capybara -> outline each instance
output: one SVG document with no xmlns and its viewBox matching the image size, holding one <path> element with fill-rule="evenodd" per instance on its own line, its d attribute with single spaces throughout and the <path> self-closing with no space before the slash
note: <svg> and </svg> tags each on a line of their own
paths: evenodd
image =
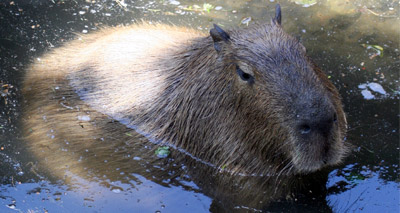
<svg viewBox="0 0 400 213">
<path fill-rule="evenodd" d="M 26 99 L 25 120 L 28 141 L 34 136 L 36 141 L 30 145 L 37 155 L 41 149 L 59 149 L 51 140 L 55 137 L 75 137 L 74 141 L 62 141 L 73 149 L 84 149 L 88 145 L 66 130 L 74 128 L 89 131 L 90 127 L 81 123 L 110 118 L 117 120 L 119 128 L 133 129 L 149 138 L 153 143 L 167 145 L 210 166 L 221 169 L 233 175 L 262 176 L 309 173 L 340 162 L 347 151 L 344 141 L 346 130 L 346 121 L 338 91 L 325 75 L 307 55 L 305 47 L 297 40 L 285 33 L 281 25 L 281 10 L 277 5 L 275 17 L 269 23 L 259 24 L 243 29 L 224 30 L 216 25 L 207 34 L 186 28 L 159 24 L 155 25 L 139 24 L 127 27 L 106 28 L 88 35 L 80 35 L 77 39 L 51 51 L 32 64 L 26 74 L 23 91 Z M 71 104 L 78 102 L 85 105 L 93 114 Z M 103 129 L 98 135 L 110 136 L 114 133 L 111 128 L 108 133 Z M 70 124 L 58 127 L 67 120 Z M 46 129 L 37 122 L 44 122 Z"/>
</svg>

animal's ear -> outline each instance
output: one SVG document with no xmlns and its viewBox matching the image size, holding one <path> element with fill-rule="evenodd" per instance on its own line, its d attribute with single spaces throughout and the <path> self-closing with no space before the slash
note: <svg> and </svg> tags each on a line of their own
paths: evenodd
<svg viewBox="0 0 400 213">
<path fill-rule="evenodd" d="M 210 34 L 214 42 L 214 47 L 217 52 L 219 52 L 221 49 L 221 42 L 228 42 L 230 38 L 229 34 L 227 33 L 221 28 L 218 25 L 214 24 L 214 29 L 213 27 L 210 31 Z"/>
<path fill-rule="evenodd" d="M 281 8 L 279 4 L 277 4 L 275 10 L 275 16 L 273 20 L 274 23 L 278 25 L 281 25 Z"/>
</svg>

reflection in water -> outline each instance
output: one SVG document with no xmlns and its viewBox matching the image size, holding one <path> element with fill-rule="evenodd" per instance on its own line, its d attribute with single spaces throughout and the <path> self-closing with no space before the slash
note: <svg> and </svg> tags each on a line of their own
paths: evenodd
<svg viewBox="0 0 400 213">
<path fill-rule="evenodd" d="M 52 160 L 60 165 L 59 158 L 75 159 L 76 164 L 45 172 L 46 167 L 35 163 L 39 159 L 32 159 L 22 146 L 18 127 L 20 75 L 28 60 L 45 49 L 59 44 L 73 36 L 71 32 L 88 32 L 96 30 L 98 25 L 115 25 L 119 23 L 131 23 L 135 16 L 192 26 L 201 29 L 211 26 L 210 22 L 223 23 L 227 26 L 239 24 L 241 20 L 250 20 L 248 24 L 262 20 L 272 12 L 275 3 L 267 4 L 261 1 L 240 1 L 218 2 L 208 1 L 211 5 L 220 6 L 219 10 L 203 11 L 203 2 L 175 1 L 166 1 L 162 4 L 147 2 L 126 2 L 126 7 L 119 6 L 117 1 L 78 1 L 40 2 L 34 5 L 27 5 L 22 1 L 5 1 L 0 3 L 2 26 L 0 30 L 0 83 L 13 85 L 7 104 L 0 97 L 0 136 L 1 153 L 0 173 L 2 177 L 0 189 L 1 211 L 17 209 L 25 212 L 29 209 L 60 212 L 60 209 L 81 211 L 88 208 L 103 211 L 138 209 L 145 211 L 167 211 L 197 209 L 202 212 L 222 210 L 221 203 L 213 203 L 211 198 L 219 195 L 211 185 L 207 186 L 204 182 L 219 182 L 215 178 L 224 178 L 222 173 L 195 174 L 203 172 L 201 163 L 189 161 L 174 151 L 168 159 L 158 159 L 153 155 L 152 144 L 146 145 L 145 139 L 142 147 L 125 144 L 138 136 L 126 129 L 118 131 L 103 144 L 99 135 L 89 140 L 89 150 L 72 150 L 64 140 L 59 151 L 60 157 Z M 284 11 L 283 27 L 293 34 L 298 35 L 310 54 L 323 68 L 341 92 L 349 121 L 349 132 L 348 141 L 354 145 L 354 151 L 345 164 L 329 174 L 327 203 L 334 211 L 353 210 L 378 211 L 388 210 L 398 211 L 398 130 L 399 58 L 398 39 L 399 7 L 396 1 L 372 1 L 322 1 L 306 9 L 286 1 L 280 1 Z M 294 198 L 294 208 L 327 208 L 323 192 L 309 194 L 303 193 L 308 199 Z M 383 56 L 372 57 L 375 51 L 364 48 L 365 44 L 378 45 L 383 48 Z M 370 83 L 379 83 L 387 94 L 383 96 L 369 87 Z M 270 205 L 271 211 L 283 211 L 287 203 L 283 201 Z M 66 168 L 70 172 L 60 180 L 71 184 L 67 185 L 48 173 L 65 172 Z M 366 100 L 359 85 L 364 85 L 376 99 Z M 110 152 L 103 156 L 95 156 L 91 150 L 110 148 Z M 242 184 L 231 182 L 224 190 L 233 190 Z M 83 168 L 82 177 L 72 175 L 77 167 Z M 119 161 L 111 161 L 113 155 L 127 156 Z M 196 11 L 184 9 L 197 4 L 200 8 Z M 88 120 L 81 116 L 80 121 L 87 127 Z M 202 181 L 203 174 L 209 174 L 210 180 Z M 244 211 L 249 205 L 235 206 Z M 317 202 L 308 201 L 318 194 Z M 190 172 L 187 167 L 200 167 Z M 186 163 L 173 165 L 178 160 Z M 105 116 L 104 121 L 114 122 Z M 51 129 L 47 134 L 52 137 Z M 325 178 L 316 178 L 322 182 Z"/>
<path fill-rule="evenodd" d="M 211 203 L 211 199 L 200 193 L 191 191 L 178 186 L 172 186 L 166 187 L 139 176 L 136 176 L 141 183 L 135 183 L 140 190 L 132 189 L 132 185 L 118 182 L 113 183 L 124 190 L 110 189 L 101 185 L 96 182 L 90 182 L 79 180 L 74 189 L 68 188 L 67 186 L 50 184 L 46 181 L 35 183 L 26 183 L 8 187 L 2 185 L 0 193 L 6 196 L 1 196 L 2 200 L 2 212 L 7 212 L 13 210 L 27 212 L 28 210 L 40 212 L 46 211 L 51 212 L 62 212 L 81 211 L 98 210 L 102 212 L 109 212 L 118 211 L 129 212 L 133 210 L 140 212 L 157 212 L 155 211 L 170 212 L 176 211 L 185 212 L 207 212 Z"/>
<path fill-rule="evenodd" d="M 397 183 L 388 181 L 381 180 L 379 172 L 375 172 L 368 170 L 365 166 L 359 174 L 352 172 L 352 165 L 347 165 L 342 171 L 334 170 L 330 175 L 330 179 L 326 186 L 332 190 L 327 198 L 329 205 L 332 206 L 335 212 L 356 212 L 364 209 L 365 207 L 368 211 L 375 212 L 380 211 L 383 209 L 388 212 L 397 212 L 398 208 L 397 204 L 399 203 L 398 191 L 394 190 L 399 187 Z M 380 170 L 386 170 L 383 166 Z"/>
</svg>

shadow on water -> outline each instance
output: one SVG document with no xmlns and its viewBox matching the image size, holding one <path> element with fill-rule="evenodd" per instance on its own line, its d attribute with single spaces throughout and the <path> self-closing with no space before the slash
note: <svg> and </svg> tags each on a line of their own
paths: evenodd
<svg viewBox="0 0 400 213">
<path fill-rule="evenodd" d="M 289 211 L 336 211 L 398 212 L 399 136 L 399 72 L 400 68 L 399 45 L 399 4 L 395 1 L 322 1 L 308 8 L 290 1 L 279 1 L 283 9 L 283 26 L 290 34 L 298 36 L 316 63 L 325 71 L 342 95 L 349 126 L 347 141 L 353 145 L 353 151 L 343 165 L 308 176 L 266 180 L 258 177 L 231 177 L 223 171 L 210 170 L 202 163 L 173 150 L 168 158 L 155 157 L 153 146 L 143 137 L 115 121 L 80 104 L 81 109 L 89 113 L 95 121 L 82 120 L 79 127 L 68 127 L 68 120 L 58 123 L 64 130 L 63 136 L 52 134 L 51 128 L 42 131 L 58 143 L 49 144 L 57 153 L 46 153 L 47 146 L 40 146 L 37 151 L 44 150 L 41 159 L 37 159 L 26 149 L 27 139 L 23 138 L 21 108 L 24 100 L 20 93 L 21 81 L 26 66 L 46 51 L 59 46 L 74 37 L 74 33 L 87 33 L 98 30 L 101 26 L 129 25 L 140 19 L 178 24 L 207 31 L 213 22 L 226 26 L 245 25 L 271 18 L 275 1 L 209 1 L 210 6 L 198 1 L 83 1 L 36 1 L 30 2 L 14 0 L 0 2 L 0 135 L 0 178 L 0 211 L 47 211 L 51 212 L 92 211 L 107 212 L 111 211 L 166 212 L 220 212 L 234 209 L 238 211 L 257 211 L 262 209 L 274 212 Z M 85 148 L 73 146 L 74 141 L 84 142 Z M 110 134 L 100 134 L 99 129 L 107 130 Z M 47 108 L 55 111 L 63 109 Z"/>
</svg>

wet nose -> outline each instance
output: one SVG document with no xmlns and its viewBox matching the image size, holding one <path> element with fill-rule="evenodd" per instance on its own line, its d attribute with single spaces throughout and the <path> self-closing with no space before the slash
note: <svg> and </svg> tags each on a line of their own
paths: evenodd
<svg viewBox="0 0 400 213">
<path fill-rule="evenodd" d="M 308 137 L 315 134 L 321 135 L 325 138 L 327 138 L 332 129 L 334 124 L 337 120 L 337 116 L 335 112 L 331 114 L 326 116 L 317 116 L 312 118 L 300 120 L 298 126 L 298 132 L 304 137 Z"/>
</svg>

